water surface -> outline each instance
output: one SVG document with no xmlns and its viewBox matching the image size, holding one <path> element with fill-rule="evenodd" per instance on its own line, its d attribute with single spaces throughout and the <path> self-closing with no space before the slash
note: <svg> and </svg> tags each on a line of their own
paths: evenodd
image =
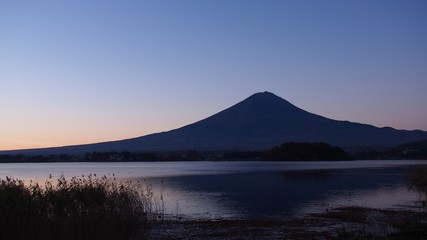
<svg viewBox="0 0 427 240">
<path fill-rule="evenodd" d="M 357 161 L 335 162 L 153 162 L 131 163 L 38 163 L 0 164 L 0 178 L 7 176 L 27 180 L 43 181 L 50 177 L 55 178 L 63 175 L 68 178 L 75 176 L 94 174 L 99 177 L 104 176 L 120 179 L 130 179 L 141 182 L 152 187 L 155 193 L 155 200 L 157 204 L 165 206 L 165 211 L 168 216 L 182 216 L 188 218 L 203 218 L 278 217 L 322 211 L 327 208 L 349 205 L 383 208 L 395 208 L 405 206 L 414 206 L 419 194 L 407 188 L 408 168 L 417 165 L 426 165 L 427 161 L 406 161 Z"/>
</svg>

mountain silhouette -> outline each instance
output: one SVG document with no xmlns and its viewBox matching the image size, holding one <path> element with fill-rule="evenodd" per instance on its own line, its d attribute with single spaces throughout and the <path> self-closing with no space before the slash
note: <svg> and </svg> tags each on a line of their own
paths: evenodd
<svg viewBox="0 0 427 240">
<path fill-rule="evenodd" d="M 158 133 L 130 139 L 92 144 L 30 150 L 12 151 L 16 153 L 35 154 L 56 154 L 60 153 L 73 154 L 79 154 L 96 151 L 169 151 L 192 150 L 211 151 L 234 150 L 265 150 L 289 141 L 300 142 L 324 142 L 345 148 L 356 147 L 388 147 L 419 140 L 427 139 L 427 132 L 417 130 L 411 131 L 394 129 L 389 127 L 381 128 L 370 125 L 351 122 L 334 120 L 308 112 L 297 107 L 285 100 L 269 92 L 261 92 L 253 95 L 231 107 L 202 120 L 171 131 Z"/>
</svg>

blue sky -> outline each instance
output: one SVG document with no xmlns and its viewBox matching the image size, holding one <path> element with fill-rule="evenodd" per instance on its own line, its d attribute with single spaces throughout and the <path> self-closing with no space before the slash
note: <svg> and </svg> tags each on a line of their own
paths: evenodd
<svg viewBox="0 0 427 240">
<path fill-rule="evenodd" d="M 380 127 L 389 126 L 400 129 L 427 129 L 427 2 L 422 0 L 334 1 L 254 1 L 242 0 L 188 1 L 12 1 L 0 1 L 0 149 L 10 149 L 55 146 L 120 139 L 173 129 L 204 118 L 236 103 L 256 92 L 270 91 L 284 98 L 301 108 L 330 118 L 367 123 Z"/>
</svg>

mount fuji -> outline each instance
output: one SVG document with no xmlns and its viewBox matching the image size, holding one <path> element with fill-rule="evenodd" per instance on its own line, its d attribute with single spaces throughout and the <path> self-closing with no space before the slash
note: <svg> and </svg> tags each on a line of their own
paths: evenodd
<svg viewBox="0 0 427 240">
<path fill-rule="evenodd" d="M 308 112 L 295 106 L 284 99 L 269 92 L 262 92 L 254 94 L 246 99 L 224 110 L 197 122 L 170 131 L 152 134 L 135 138 L 122 140 L 82 145 L 37 149 L 6 151 L 0 152 L 0 154 L 82 154 L 97 151 L 136 151 L 140 152 L 151 151 L 177 151 L 186 150 L 215 151 L 240 150 L 245 151 L 266 150 L 282 143 L 291 141 L 304 142 L 324 142 L 345 148 L 362 147 L 388 147 L 419 140 L 427 139 L 427 132 L 418 130 L 411 131 L 405 130 L 398 130 L 388 127 L 380 128 L 370 125 L 346 121 L 338 121 Z"/>
</svg>

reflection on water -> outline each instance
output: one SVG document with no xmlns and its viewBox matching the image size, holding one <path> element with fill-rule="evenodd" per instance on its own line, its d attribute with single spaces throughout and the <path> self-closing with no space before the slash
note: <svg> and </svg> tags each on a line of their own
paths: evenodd
<svg viewBox="0 0 427 240">
<path fill-rule="evenodd" d="M 258 162 L 208 162 L 136 163 L 74 163 L 0 164 L 0 178 L 10 176 L 22 179 L 33 179 L 42 181 L 51 175 L 55 178 L 63 174 L 67 177 L 86 175 L 90 173 L 95 174 L 100 177 L 104 175 L 121 179 L 133 179 L 152 186 L 158 204 L 164 204 L 166 214 L 173 216 L 181 216 L 193 218 L 213 218 L 274 216 L 287 216 L 297 214 L 322 211 L 327 208 L 345 205 L 355 205 L 367 207 L 394 208 L 398 205 L 413 205 L 419 195 L 406 187 L 408 176 L 408 172 L 405 166 L 427 164 L 427 161 L 353 161 L 349 162 L 305 162 L 301 163 L 293 162 L 280 163 Z"/>
<path fill-rule="evenodd" d="M 165 197 L 167 207 L 166 212 L 173 214 L 177 212 L 188 216 L 212 218 L 221 217 L 244 217 L 279 216 L 322 211 L 326 208 L 348 205 L 355 205 L 367 207 L 394 208 L 398 205 L 413 205 L 417 195 L 406 188 L 407 172 L 401 168 L 386 168 L 384 169 L 354 169 L 315 171 L 275 171 L 240 173 L 234 173 L 210 175 L 198 175 L 167 177 L 161 178 L 162 187 L 169 190 Z M 152 183 L 154 188 L 159 188 L 158 178 L 146 180 Z M 179 205 L 179 211 L 174 211 L 174 203 Z"/>
</svg>

